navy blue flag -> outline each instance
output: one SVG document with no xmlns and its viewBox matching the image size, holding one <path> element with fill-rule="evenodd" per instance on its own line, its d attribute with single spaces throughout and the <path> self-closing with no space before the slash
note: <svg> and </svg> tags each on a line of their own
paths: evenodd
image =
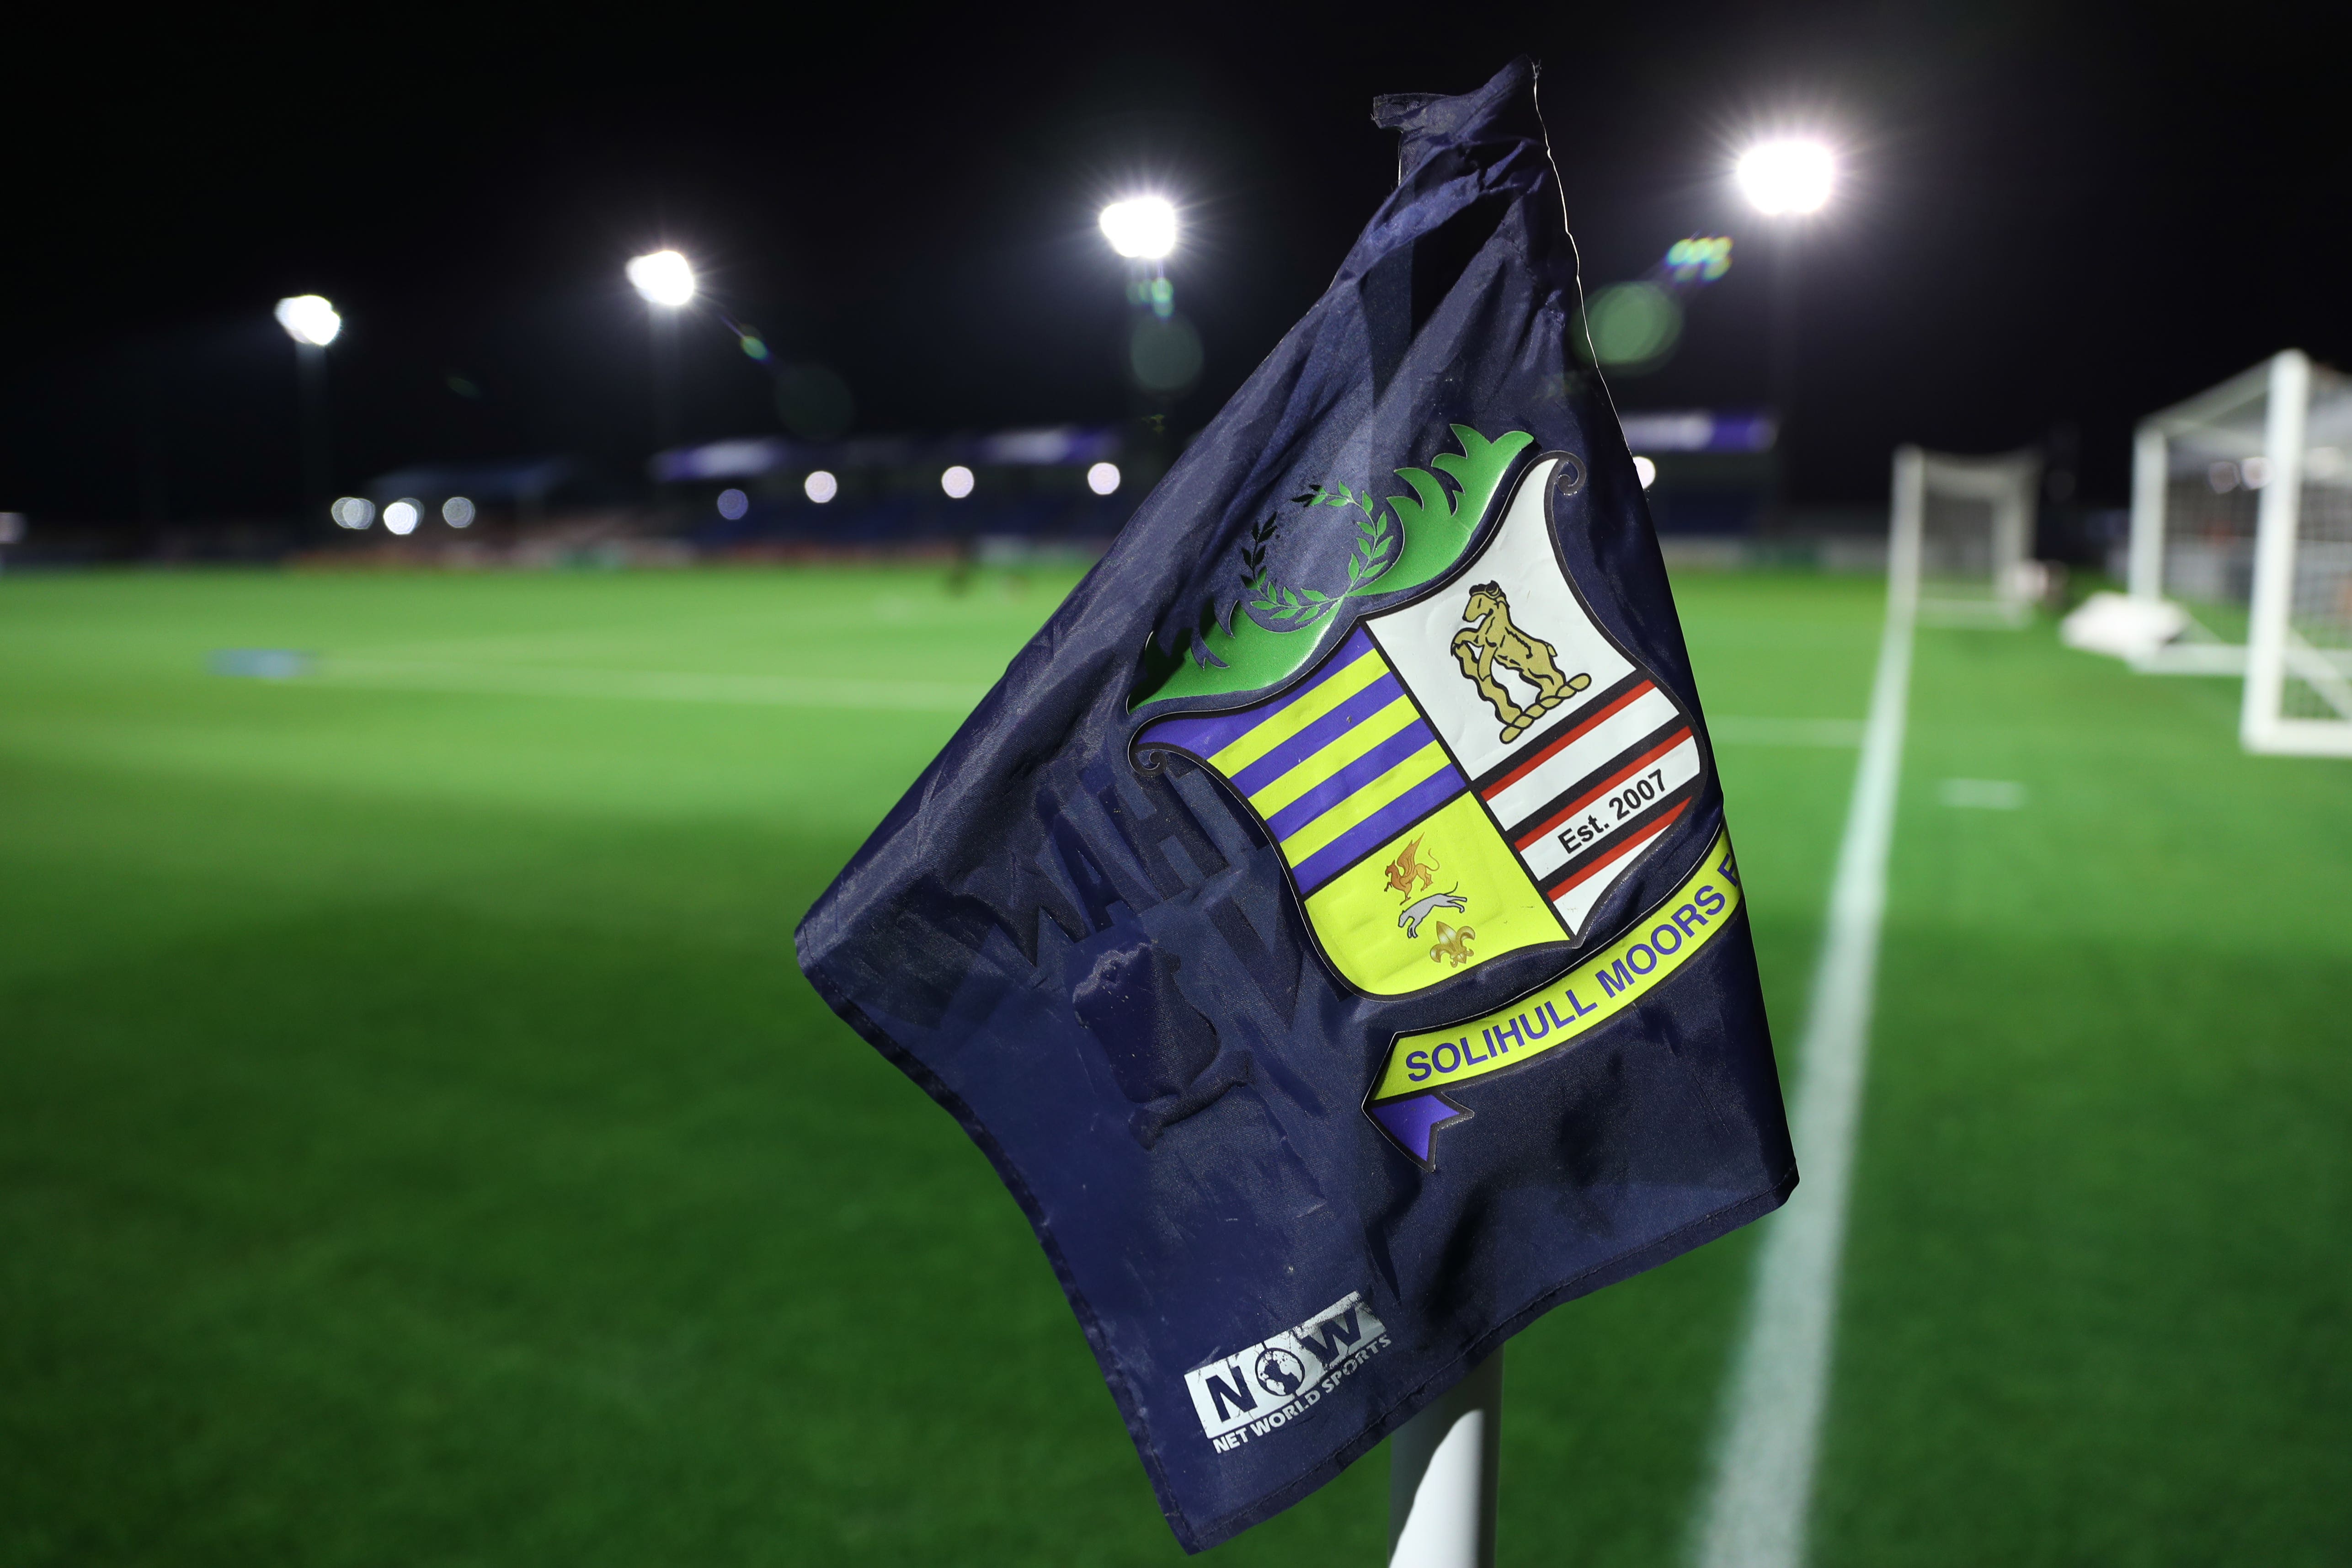
<svg viewBox="0 0 2352 1568">
<path fill-rule="evenodd" d="M 1175 1534 L 1192 1551 L 1215 1544 L 1328 1481 L 1545 1310 L 1670 1258 L 1778 1206 L 1796 1182 L 1739 879 L 1704 719 L 1642 489 L 1605 391 L 1586 363 L 1575 255 L 1535 100 L 1535 68 L 1521 60 L 1471 95 L 1381 98 L 1374 120 L 1402 133 L 1400 180 L 1319 300 L 1200 437 L 800 926 L 799 961 L 832 1007 L 958 1119 L 1024 1208 L 1083 1326 Z"/>
</svg>

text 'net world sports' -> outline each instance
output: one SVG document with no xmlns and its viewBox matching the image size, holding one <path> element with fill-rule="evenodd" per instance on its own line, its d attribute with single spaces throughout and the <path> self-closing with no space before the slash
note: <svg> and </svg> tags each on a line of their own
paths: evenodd
<svg viewBox="0 0 2352 1568">
<path fill-rule="evenodd" d="M 1777 1206 L 1796 1179 L 1722 797 L 1680 629 L 1636 475 L 1604 390 L 1581 359 L 1578 276 L 1528 63 L 1516 63 L 1472 95 L 1382 98 L 1374 118 L 1402 134 L 1401 178 L 1323 296 L 1207 428 L 803 922 L 799 960 L 831 1005 L 961 1121 L 1023 1205 L 1052 1259 L 1180 1542 L 1195 1551 L 1224 1540 L 1329 1480 L 1545 1310 L 1670 1258 Z"/>
</svg>

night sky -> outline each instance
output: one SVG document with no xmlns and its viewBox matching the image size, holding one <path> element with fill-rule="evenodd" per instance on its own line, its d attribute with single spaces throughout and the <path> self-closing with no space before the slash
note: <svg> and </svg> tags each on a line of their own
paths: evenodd
<svg viewBox="0 0 2352 1568">
<path fill-rule="evenodd" d="M 1733 271 L 1695 298 L 1675 357 L 1650 374 L 1611 377 L 1622 409 L 1755 405 L 1767 395 L 1767 222 L 1746 214 L 1727 176 L 1737 146 L 1761 128 L 1817 130 L 1844 149 L 1846 184 L 1801 239 L 1801 353 L 1787 483 L 1801 504 L 1878 501 L 1897 441 L 1968 451 L 2079 440 L 2082 500 L 2122 500 L 2131 421 L 2288 345 L 2352 363 L 2344 285 L 2352 171 L 2340 52 L 2310 10 L 2196 6 L 1668 5 L 1273 8 L 1119 5 L 1065 10 L 828 8 L 399 11 L 175 22 L 168 34 L 100 10 L 18 52 L 6 115 L 9 288 L 0 322 L 0 508 L 96 523 L 278 516 L 299 489 L 293 351 L 268 312 L 281 294 L 326 293 L 347 320 L 330 358 L 337 484 L 410 463 L 568 451 L 615 473 L 638 473 L 654 437 L 646 310 L 620 276 L 626 257 L 667 242 L 697 260 L 709 292 L 684 330 L 686 437 L 776 432 L 771 373 L 740 354 L 717 312 L 756 326 L 784 359 L 830 365 L 853 391 L 857 432 L 930 432 L 1128 418 L 1139 409 L 1120 369 L 1124 274 L 1093 225 L 1103 200 L 1152 185 L 1181 202 L 1187 240 L 1170 274 L 1208 350 L 1204 379 L 1173 411 L 1178 428 L 1202 424 L 1315 298 L 1393 178 L 1393 139 L 1367 118 L 1376 92 L 1470 89 L 1517 52 L 1533 55 L 1588 289 L 1647 273 L 1678 237 L 1731 235 Z"/>
</svg>

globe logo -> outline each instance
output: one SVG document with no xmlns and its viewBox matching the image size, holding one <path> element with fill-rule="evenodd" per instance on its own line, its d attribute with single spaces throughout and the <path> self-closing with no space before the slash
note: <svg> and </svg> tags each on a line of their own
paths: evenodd
<svg viewBox="0 0 2352 1568">
<path fill-rule="evenodd" d="M 1296 1392 L 1305 1379 L 1305 1370 L 1301 1363 L 1290 1353 L 1278 1348 L 1270 1348 L 1262 1354 L 1255 1364 L 1255 1375 L 1261 1386 L 1286 1399 Z"/>
</svg>

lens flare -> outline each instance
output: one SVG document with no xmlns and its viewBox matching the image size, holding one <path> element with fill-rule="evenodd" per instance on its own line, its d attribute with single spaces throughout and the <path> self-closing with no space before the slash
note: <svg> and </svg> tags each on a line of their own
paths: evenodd
<svg viewBox="0 0 2352 1568">
<path fill-rule="evenodd" d="M 716 508 L 721 517 L 730 521 L 741 519 L 749 510 L 749 497 L 741 489 L 730 488 L 721 491 L 716 500 Z"/>
<path fill-rule="evenodd" d="M 1116 492 L 1121 481 L 1121 473 L 1117 465 L 1108 461 L 1094 463 L 1087 471 L 1087 482 L 1091 491 L 1099 496 L 1108 496 Z"/>
<path fill-rule="evenodd" d="M 1683 326 L 1683 310 L 1665 289 L 1648 281 L 1612 285 L 1595 293 L 1588 306 L 1587 321 L 1592 351 L 1602 366 L 1622 372 L 1639 372 L 1662 364 L 1676 344 Z"/>
<path fill-rule="evenodd" d="M 1696 236 L 1675 241 L 1666 253 L 1663 267 L 1675 284 L 1686 286 L 1713 282 L 1726 276 L 1731 266 L 1733 240 L 1727 237 Z"/>
<path fill-rule="evenodd" d="M 828 471 L 820 469 L 810 472 L 803 483 L 803 492 L 809 500 L 819 505 L 829 503 L 838 495 L 839 486 L 835 476 Z"/>
<path fill-rule="evenodd" d="M 451 527 L 461 530 L 469 526 L 477 519 L 477 508 L 470 499 L 463 496 L 453 496 L 445 500 L 440 510 L 443 520 Z"/>
<path fill-rule="evenodd" d="M 959 500 L 971 495 L 975 483 L 975 479 L 971 468 L 961 465 L 953 465 L 945 469 L 940 478 L 940 488 L 949 498 Z"/>
<path fill-rule="evenodd" d="M 1162 319 L 1155 315 L 1137 319 L 1129 331 L 1129 370 L 1137 387 L 1150 393 L 1170 396 L 1189 390 L 1200 376 L 1204 362 L 1204 347 L 1191 322 L 1180 314 Z"/>
<path fill-rule="evenodd" d="M 375 519 L 376 510 L 373 502 L 363 498 L 345 496 L 333 502 L 330 510 L 332 520 L 342 528 L 355 531 L 367 529 Z"/>
</svg>

